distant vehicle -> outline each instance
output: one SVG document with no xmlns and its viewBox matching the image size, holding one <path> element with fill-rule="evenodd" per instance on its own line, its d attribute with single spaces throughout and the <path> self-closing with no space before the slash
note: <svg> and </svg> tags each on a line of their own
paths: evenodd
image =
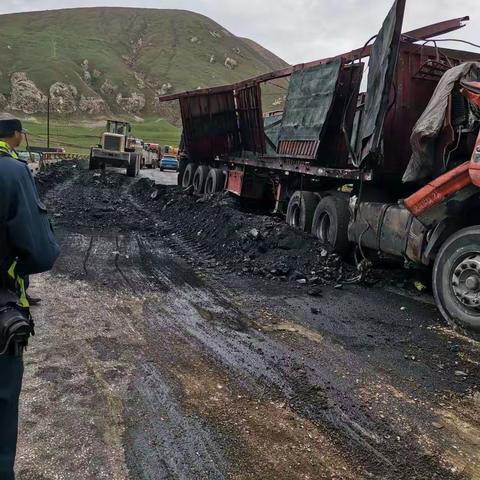
<svg viewBox="0 0 480 480">
<path fill-rule="evenodd" d="M 172 155 L 177 156 L 179 153 L 179 149 L 172 146 L 166 145 L 165 145 L 162 150 L 163 154 L 166 155 Z"/>
<path fill-rule="evenodd" d="M 142 160 L 142 168 L 151 168 L 155 169 L 159 167 L 160 149 L 159 145 L 151 143 L 149 145 L 148 143 L 144 145 Z"/>
<path fill-rule="evenodd" d="M 103 168 L 107 165 L 126 169 L 127 176 L 136 177 L 140 169 L 144 147 L 143 141 L 131 136 L 131 125 L 127 122 L 109 120 L 107 123 L 106 131 L 102 136 L 100 145 L 91 149 L 89 168 L 92 170 Z"/>
<path fill-rule="evenodd" d="M 168 170 L 172 170 L 177 171 L 178 169 L 178 165 L 179 165 L 177 157 L 173 155 L 164 155 L 160 161 L 160 171 Z"/>
<path fill-rule="evenodd" d="M 39 163 L 41 158 L 41 156 L 38 152 L 18 151 L 17 152 L 17 153 L 20 159 L 26 162 L 34 162 Z"/>
</svg>

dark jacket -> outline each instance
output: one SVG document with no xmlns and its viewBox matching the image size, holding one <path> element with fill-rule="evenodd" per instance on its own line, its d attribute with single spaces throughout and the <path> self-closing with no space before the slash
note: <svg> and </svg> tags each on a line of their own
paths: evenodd
<svg viewBox="0 0 480 480">
<path fill-rule="evenodd" d="M 5 264 L 0 267 L 3 271 L 8 262 L 17 259 L 16 273 L 22 277 L 32 274 L 44 272 L 51 269 L 59 254 L 59 247 L 55 239 L 51 225 L 48 218 L 46 209 L 40 199 L 32 176 L 27 165 L 7 155 L 3 154 L 0 158 L 0 261 Z"/>
</svg>

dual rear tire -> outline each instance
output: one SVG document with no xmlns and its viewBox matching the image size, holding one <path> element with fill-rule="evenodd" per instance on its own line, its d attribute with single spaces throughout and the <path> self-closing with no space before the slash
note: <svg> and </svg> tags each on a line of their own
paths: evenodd
<svg viewBox="0 0 480 480">
<path fill-rule="evenodd" d="M 220 192 L 225 188 L 225 174 L 221 169 L 211 168 L 205 165 L 199 165 L 195 163 L 188 163 L 185 167 L 181 176 L 181 184 L 184 189 L 190 189 L 195 195 L 210 194 Z"/>
<path fill-rule="evenodd" d="M 306 191 L 297 191 L 292 196 L 288 205 L 286 221 L 288 225 L 306 232 L 312 233 L 324 245 L 337 254 L 344 255 L 348 253 L 350 247 L 348 237 L 348 226 L 350 219 L 350 214 L 347 197 L 339 192 L 333 191 L 320 198 L 320 196 L 312 192 Z"/>
</svg>

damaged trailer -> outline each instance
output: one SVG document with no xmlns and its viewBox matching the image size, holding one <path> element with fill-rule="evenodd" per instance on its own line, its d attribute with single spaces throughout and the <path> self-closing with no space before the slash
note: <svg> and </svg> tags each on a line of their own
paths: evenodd
<svg viewBox="0 0 480 480">
<path fill-rule="evenodd" d="M 292 226 L 310 232 L 337 253 L 346 254 L 353 250 L 360 268 L 368 264 L 369 255 L 393 256 L 403 259 L 406 264 L 432 267 L 433 273 L 433 290 L 438 307 L 447 321 L 466 330 L 480 332 L 480 222 L 473 213 L 480 200 L 480 53 L 440 48 L 432 38 L 462 28 L 469 17 L 461 17 L 401 34 L 406 0 L 396 0 L 373 43 L 342 55 L 269 73 L 235 84 L 160 97 L 162 101 L 179 99 L 184 129 L 180 179 L 183 186 L 201 194 L 227 190 L 243 198 L 272 205 L 272 209 L 285 213 L 286 221 Z M 284 111 L 264 114 L 262 107 L 262 85 L 277 79 L 289 79 Z M 360 91 L 368 60 L 367 90 Z"/>
</svg>

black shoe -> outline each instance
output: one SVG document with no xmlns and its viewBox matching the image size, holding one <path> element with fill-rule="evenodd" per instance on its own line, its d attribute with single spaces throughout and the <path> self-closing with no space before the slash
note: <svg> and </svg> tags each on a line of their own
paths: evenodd
<svg viewBox="0 0 480 480">
<path fill-rule="evenodd" d="M 34 306 L 39 304 L 42 300 L 40 298 L 36 298 L 32 297 L 28 294 L 26 296 L 28 301 L 30 305 L 30 306 Z"/>
</svg>

